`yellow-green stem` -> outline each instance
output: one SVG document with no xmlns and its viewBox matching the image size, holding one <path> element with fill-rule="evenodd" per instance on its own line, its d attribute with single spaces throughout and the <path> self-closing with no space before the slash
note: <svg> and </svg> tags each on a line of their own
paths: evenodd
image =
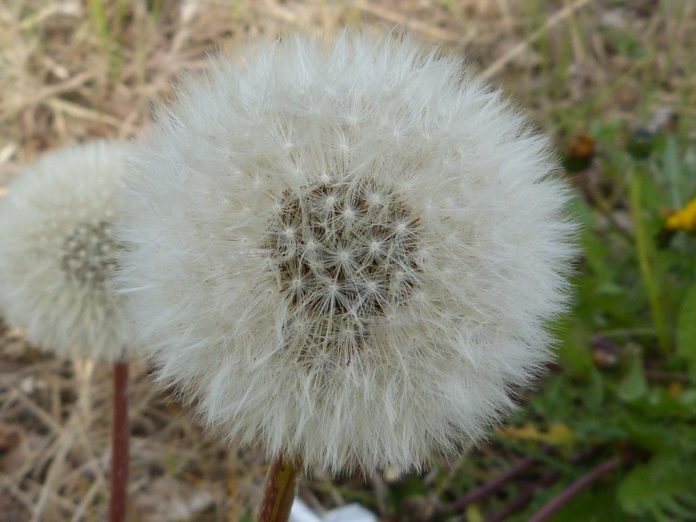
<svg viewBox="0 0 696 522">
<path fill-rule="evenodd" d="M 641 188 L 638 169 L 634 168 L 631 173 L 629 181 L 629 196 L 631 213 L 634 226 L 634 234 L 640 270 L 649 301 L 652 317 L 658 336 L 660 348 L 663 353 L 668 353 L 670 342 L 660 301 L 658 289 L 654 277 L 650 260 L 648 242 L 641 217 Z"/>
</svg>

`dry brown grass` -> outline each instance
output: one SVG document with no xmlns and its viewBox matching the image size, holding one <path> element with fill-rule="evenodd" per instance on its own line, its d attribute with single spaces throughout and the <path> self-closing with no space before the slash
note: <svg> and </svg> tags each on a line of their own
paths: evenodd
<svg viewBox="0 0 696 522">
<path fill-rule="evenodd" d="M 272 37 L 289 30 L 320 30 L 330 33 L 342 26 L 405 27 L 422 39 L 466 54 L 473 68 L 506 87 L 511 96 L 531 110 L 539 123 L 559 138 L 583 129 L 597 117 L 619 118 L 635 126 L 645 125 L 655 118 L 678 113 L 686 133 L 696 133 L 696 85 L 693 59 L 696 46 L 696 3 L 691 0 L 614 2 L 607 0 L 467 0 L 243 1 L 207 0 L 123 0 L 118 2 L 62 0 L 2 0 L 0 7 L 0 196 L 7 190 L 1 187 L 43 150 L 96 137 L 134 137 L 148 122 L 153 104 L 166 100 L 180 74 L 206 69 L 206 53 L 218 49 L 232 52 L 251 39 Z M 106 504 L 109 443 L 110 369 L 55 361 L 26 346 L 20 332 L 2 328 L 0 345 L 0 520 L 104 520 Z M 262 460 L 251 451 L 242 457 L 202 432 L 192 415 L 149 382 L 145 366 L 136 366 L 132 379 L 132 519 L 154 521 L 193 520 L 239 520 L 255 501 L 263 471 Z M 319 477 L 302 490 L 306 499 L 318 510 L 345 502 L 341 491 Z M 364 491 L 387 519 L 384 481 L 374 478 Z"/>
</svg>

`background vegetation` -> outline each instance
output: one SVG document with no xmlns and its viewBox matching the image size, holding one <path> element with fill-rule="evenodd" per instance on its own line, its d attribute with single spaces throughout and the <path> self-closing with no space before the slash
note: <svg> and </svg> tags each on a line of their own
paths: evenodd
<svg viewBox="0 0 696 522">
<path fill-rule="evenodd" d="M 319 475 L 303 483 L 300 496 L 319 511 L 356 500 L 386 520 L 509 520 L 546 519 L 548 502 L 560 507 L 551 521 L 696 520 L 696 207 L 690 234 L 689 210 L 678 213 L 696 193 L 696 3 L 692 0 L 358 0 L 352 1 L 204 0 L 0 0 L 0 188 L 43 150 L 96 137 L 130 137 L 147 125 L 153 103 L 167 100 L 177 76 L 207 68 L 206 53 L 218 49 L 233 53 L 247 41 L 293 30 L 335 31 L 339 26 L 407 27 L 419 38 L 465 55 L 474 70 L 503 87 L 554 139 L 577 193 L 573 207 L 582 222 L 583 257 L 578 261 L 575 309 L 555 327 L 559 333 L 558 360 L 536 392 L 528 396 L 517 415 L 480 447 L 421 476 L 403 476 L 391 469 L 382 477 L 347 477 L 334 483 Z M 21 332 L 0 325 L 0 520 L 103 520 L 107 502 L 110 369 L 55 361 L 25 344 Z M 132 380 L 132 520 L 248 520 L 264 473 L 262 457 L 219 445 L 214 434 L 204 434 L 192 416 L 149 382 L 145 365 L 139 365 Z"/>
</svg>

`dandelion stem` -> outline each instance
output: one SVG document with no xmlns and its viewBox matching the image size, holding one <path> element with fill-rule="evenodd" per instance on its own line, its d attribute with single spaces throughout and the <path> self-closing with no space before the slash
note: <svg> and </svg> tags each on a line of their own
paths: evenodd
<svg viewBox="0 0 696 522">
<path fill-rule="evenodd" d="M 258 522 L 286 522 L 289 518 L 290 511 L 297 491 L 297 478 L 301 467 L 295 462 L 284 461 L 282 457 L 278 457 L 271 466 L 268 472 L 265 485 L 264 494 L 259 511 Z"/>
<path fill-rule="evenodd" d="M 122 522 L 126 521 L 127 505 L 127 492 L 129 460 L 129 434 L 128 411 L 128 362 L 118 362 L 114 364 L 113 373 L 114 384 L 113 395 L 112 455 L 111 464 L 111 479 L 110 522 Z"/>
</svg>

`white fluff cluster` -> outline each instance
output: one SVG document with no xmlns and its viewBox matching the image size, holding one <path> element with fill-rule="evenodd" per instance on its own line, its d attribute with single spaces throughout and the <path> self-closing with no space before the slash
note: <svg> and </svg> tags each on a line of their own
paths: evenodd
<svg viewBox="0 0 696 522">
<path fill-rule="evenodd" d="M 495 93 L 465 73 L 459 59 L 423 49 L 407 39 L 344 33 L 329 44 L 299 36 L 259 47 L 241 67 L 222 57 L 202 83 L 190 82 L 136 152 L 119 237 L 127 243 L 120 276 L 139 330 L 161 368 L 161 377 L 174 380 L 199 401 L 205 419 L 242 444 L 262 443 L 270 454 L 300 459 L 309 468 L 375 471 L 386 467 L 417 468 L 476 439 L 513 404 L 513 391 L 528 384 L 549 359 L 546 322 L 563 308 L 573 228 L 562 215 L 568 192 L 564 184 L 550 174 L 555 168 L 544 141 Z"/>
<path fill-rule="evenodd" d="M 115 256 L 120 247 L 112 232 L 114 216 L 114 196 L 122 187 L 121 183 L 125 170 L 124 160 L 127 149 L 125 144 L 99 141 L 47 153 L 18 177 L 10 186 L 8 195 L 0 201 L 0 306 L 7 320 L 25 329 L 29 341 L 64 358 L 87 357 L 106 362 L 122 359 L 125 355 L 127 322 L 122 311 L 122 299 L 114 293 L 110 281 L 115 270 Z"/>
</svg>

